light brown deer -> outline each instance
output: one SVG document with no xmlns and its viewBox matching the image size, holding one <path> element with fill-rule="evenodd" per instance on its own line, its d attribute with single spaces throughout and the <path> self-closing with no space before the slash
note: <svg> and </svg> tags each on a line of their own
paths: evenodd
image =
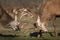
<svg viewBox="0 0 60 40">
<path fill-rule="evenodd" d="M 41 21 L 40 19 L 41 22 L 41 25 L 39 25 L 46 28 L 46 30 L 44 31 L 48 31 L 49 30 L 45 27 L 49 26 L 48 25 L 49 20 L 53 19 L 53 23 L 54 31 L 57 37 L 57 34 L 55 24 L 56 16 L 59 16 L 60 14 L 60 0 L 51 0 L 49 1 L 48 1 L 41 6 L 40 13 L 39 12 L 40 16 Z"/>
</svg>

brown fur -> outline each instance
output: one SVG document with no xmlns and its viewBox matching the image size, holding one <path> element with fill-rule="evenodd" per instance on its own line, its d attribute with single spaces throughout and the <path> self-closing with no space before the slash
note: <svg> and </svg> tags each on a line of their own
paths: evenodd
<svg viewBox="0 0 60 40">
<path fill-rule="evenodd" d="M 41 11 L 42 9 L 41 14 L 41 19 L 42 21 L 46 21 L 50 19 L 55 16 L 60 15 L 60 1 L 58 0 L 54 1 L 56 0 L 50 0 L 52 1 L 47 1 L 47 3 L 43 4 L 42 8 Z"/>
<path fill-rule="evenodd" d="M 50 19 L 54 19 L 53 20 L 54 24 L 53 22 L 54 26 L 54 30 L 56 34 L 56 30 L 54 22 L 55 24 L 55 20 L 56 16 L 60 15 L 60 0 L 51 0 L 49 1 L 48 1 L 42 5 L 40 11 L 41 9 L 40 14 L 41 12 L 40 18 L 41 16 L 41 22 L 43 22 L 47 24 Z"/>
</svg>

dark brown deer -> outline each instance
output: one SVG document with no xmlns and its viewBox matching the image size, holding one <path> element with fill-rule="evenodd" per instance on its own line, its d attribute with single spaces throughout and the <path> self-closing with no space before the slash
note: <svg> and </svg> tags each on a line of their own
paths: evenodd
<svg viewBox="0 0 60 40">
<path fill-rule="evenodd" d="M 0 19 L 2 19 L 3 22 L 0 21 L 1 24 L 4 25 L 4 28 L 6 25 L 9 24 L 13 30 L 16 30 L 16 29 L 19 30 L 19 28 L 17 27 L 19 23 L 17 22 L 17 14 L 15 8 L 14 9 L 12 9 L 13 12 L 11 12 L 11 10 L 9 6 L 5 8 L 2 5 L 0 5 Z M 13 20 L 13 21 L 12 20 Z M 12 22 L 11 22 L 12 21 Z M 8 28 L 8 27 L 7 27 Z"/>
</svg>

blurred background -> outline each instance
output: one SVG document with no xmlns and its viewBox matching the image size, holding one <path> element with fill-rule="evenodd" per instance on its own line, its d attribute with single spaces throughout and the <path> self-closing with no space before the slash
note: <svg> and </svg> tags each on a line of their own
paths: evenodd
<svg viewBox="0 0 60 40">
<path fill-rule="evenodd" d="M 16 40 L 17 39 L 19 40 L 20 39 L 24 40 L 25 39 L 25 37 L 27 37 L 26 40 L 30 39 L 30 36 L 29 35 L 31 32 L 36 32 L 36 31 L 39 31 L 37 29 L 35 29 L 35 27 L 34 27 L 34 22 L 36 21 L 34 19 L 33 17 L 32 18 L 30 17 L 31 15 L 30 16 L 27 14 L 27 16 L 23 16 L 21 20 L 19 19 L 21 15 L 18 15 L 18 20 L 20 23 L 19 27 L 23 26 L 23 29 L 21 29 L 21 31 L 14 31 L 10 29 L 5 27 L 7 23 L 8 24 L 9 22 L 13 21 L 13 19 L 10 16 L 6 16 L 6 14 L 4 15 L 4 17 L 0 19 L 0 34 L 3 34 L 3 35 L 18 35 L 19 37 L 17 37 L 13 39 L 13 37 L 5 37 L 4 36 L 2 37 L 0 36 L 1 40 L 11 40 L 12 39 L 12 40 Z M 36 10 L 38 6 L 39 7 L 40 4 L 42 4 L 48 0 L 0 0 L 0 3 L 2 5 L 3 8 L 8 7 L 12 8 L 10 10 L 13 9 L 14 7 L 17 7 L 17 8 L 25 8 L 25 7 L 31 7 L 32 8 L 32 10 L 30 9 L 31 11 L 33 11 L 33 12 L 38 12 L 38 10 Z M 56 18 L 56 28 L 57 28 L 57 32 L 60 32 L 60 18 L 59 17 Z M 52 21 L 49 22 L 49 28 L 48 27 L 49 31 L 54 32 L 52 31 L 53 30 L 53 27 L 52 27 Z M 47 37 L 48 38 L 48 37 L 52 37 L 49 34 L 43 34 L 44 35 L 44 37 Z M 38 38 L 36 39 L 36 38 L 32 38 L 32 40 L 37 40 Z M 6 17 L 8 17 L 7 19 Z M 2 25 L 2 24 L 4 24 Z M 30 27 L 32 27 L 30 28 Z M 33 28 L 31 29 L 31 28 Z M 23 38 L 24 37 L 24 39 Z M 10 12 L 10 11 L 9 11 Z M 37 13 L 36 14 L 37 14 Z M 3 26 L 3 27 L 2 27 Z M 57 39 L 57 38 L 56 39 Z"/>
</svg>

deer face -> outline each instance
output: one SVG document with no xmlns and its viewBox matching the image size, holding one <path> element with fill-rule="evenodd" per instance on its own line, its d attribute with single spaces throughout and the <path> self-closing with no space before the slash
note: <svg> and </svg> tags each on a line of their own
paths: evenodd
<svg viewBox="0 0 60 40">
<path fill-rule="evenodd" d="M 39 27 L 39 29 L 44 30 L 42 31 L 47 32 L 48 31 L 46 27 L 46 23 L 45 22 L 41 22 L 41 20 L 39 16 L 38 15 L 37 22 L 37 23 Z"/>
<path fill-rule="evenodd" d="M 10 28 L 15 31 L 18 31 L 19 29 L 19 22 L 15 21 L 13 21 L 8 24 L 9 28 Z"/>
</svg>

